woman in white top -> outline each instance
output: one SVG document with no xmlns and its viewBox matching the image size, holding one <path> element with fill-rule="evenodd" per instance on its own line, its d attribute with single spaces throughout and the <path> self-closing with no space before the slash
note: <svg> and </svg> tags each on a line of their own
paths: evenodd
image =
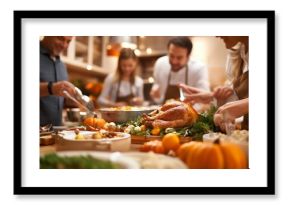
<svg viewBox="0 0 290 205">
<path fill-rule="evenodd" d="M 214 99 L 215 97 L 219 106 L 220 106 L 215 116 L 215 123 L 221 127 L 226 120 L 232 120 L 239 117 L 244 116 L 244 120 L 242 124 L 242 129 L 248 129 L 248 101 L 249 103 L 248 94 L 248 76 L 249 72 L 248 63 L 248 58 L 249 42 L 248 36 L 218 36 L 224 40 L 225 45 L 229 52 L 226 70 L 227 71 L 228 79 L 230 84 L 227 86 L 223 86 L 219 87 L 212 92 L 206 92 L 202 90 L 194 88 L 184 85 L 179 85 L 182 87 L 183 91 L 187 93 L 186 101 L 208 103 Z M 228 119 L 224 119 L 220 116 L 224 116 L 226 115 Z"/>
<path fill-rule="evenodd" d="M 120 51 L 120 55 L 118 61 L 118 65 L 115 74 L 109 74 L 105 80 L 102 92 L 99 98 L 98 97 L 98 102 L 100 106 L 111 107 L 131 105 L 142 105 L 144 97 L 143 96 L 143 80 L 135 74 L 137 65 L 137 58 L 133 50 L 128 48 L 124 48 Z"/>
</svg>

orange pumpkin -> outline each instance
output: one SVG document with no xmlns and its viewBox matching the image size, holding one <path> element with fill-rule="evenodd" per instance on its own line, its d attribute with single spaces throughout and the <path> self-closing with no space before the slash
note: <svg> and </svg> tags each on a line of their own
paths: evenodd
<svg viewBox="0 0 290 205">
<path fill-rule="evenodd" d="M 161 141 L 157 140 L 153 140 L 151 141 L 145 142 L 140 148 L 139 150 L 143 152 L 147 152 L 152 151 L 156 153 L 159 153 L 164 154 L 165 152 L 165 150 Z"/>
<path fill-rule="evenodd" d="M 225 168 L 232 169 L 247 168 L 248 164 L 247 161 L 247 157 L 245 153 L 243 151 L 238 145 L 226 142 L 222 143 L 220 145 L 221 150 L 222 150 L 225 161 Z"/>
<path fill-rule="evenodd" d="M 102 127 L 103 129 L 106 122 L 104 119 L 100 118 L 88 117 L 89 118 L 85 118 L 83 124 L 88 127 L 97 128 L 101 129 Z"/>
<path fill-rule="evenodd" d="M 223 168 L 232 169 L 242 169 L 247 168 L 247 158 L 244 152 L 236 144 L 228 143 L 222 142 L 224 143 L 215 143 L 195 142 L 193 141 L 188 143 L 183 143 L 177 151 L 177 155 L 180 159 L 186 163 L 189 168 L 212 169 L 219 169 Z"/>
<path fill-rule="evenodd" d="M 163 147 L 164 147 L 166 152 L 170 151 L 171 150 L 175 151 L 176 150 L 179 148 L 180 144 L 180 140 L 177 134 L 173 133 L 169 133 L 164 136 L 163 135 L 162 141 Z"/>
</svg>

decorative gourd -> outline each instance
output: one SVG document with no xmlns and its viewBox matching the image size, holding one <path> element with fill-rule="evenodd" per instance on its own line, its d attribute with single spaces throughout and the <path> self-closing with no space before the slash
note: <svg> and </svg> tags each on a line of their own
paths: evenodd
<svg viewBox="0 0 290 205">
<path fill-rule="evenodd" d="M 247 158 L 244 152 L 235 144 L 224 142 L 209 143 L 203 142 L 195 142 L 194 141 L 187 143 L 183 143 L 177 151 L 177 155 L 180 159 L 186 163 L 189 168 L 212 169 L 220 169 L 224 168 L 229 169 L 242 169 L 247 168 Z"/>
<path fill-rule="evenodd" d="M 156 153 L 159 153 L 164 154 L 165 152 L 165 150 L 161 141 L 157 140 L 153 140 L 151 141 L 145 142 L 140 148 L 139 150 L 143 152 L 147 152 L 152 151 Z"/>
<path fill-rule="evenodd" d="M 93 128 L 98 128 L 100 129 L 105 127 L 103 126 L 107 123 L 106 122 L 104 119 L 100 118 L 89 117 L 85 119 L 84 118 L 83 124 L 88 128 L 92 127 Z"/>
<path fill-rule="evenodd" d="M 180 144 L 180 140 L 177 134 L 173 133 L 169 133 L 164 136 L 163 135 L 162 142 L 163 146 L 166 152 L 169 152 L 171 150 L 175 151 L 179 148 Z"/>
</svg>

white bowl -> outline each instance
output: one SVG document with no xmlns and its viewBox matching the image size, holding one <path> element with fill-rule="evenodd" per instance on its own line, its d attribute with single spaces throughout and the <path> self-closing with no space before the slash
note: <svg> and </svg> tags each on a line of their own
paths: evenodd
<svg viewBox="0 0 290 205">
<path fill-rule="evenodd" d="M 89 150 L 110 151 L 112 152 L 117 151 L 123 152 L 131 150 L 130 149 L 131 143 L 131 135 L 127 133 L 114 132 L 121 136 L 119 137 L 113 138 L 91 139 L 76 140 L 75 137 L 76 135 L 74 131 L 63 131 L 56 135 L 56 149 L 57 151 L 62 150 Z M 80 134 L 85 136 L 89 136 L 97 132 L 95 131 L 80 131 Z"/>
</svg>

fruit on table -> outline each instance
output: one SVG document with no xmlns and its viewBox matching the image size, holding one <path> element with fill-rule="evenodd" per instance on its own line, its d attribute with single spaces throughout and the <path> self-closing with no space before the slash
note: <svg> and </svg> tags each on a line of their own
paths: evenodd
<svg viewBox="0 0 290 205">
<path fill-rule="evenodd" d="M 177 134 L 175 133 L 169 133 L 165 135 L 164 136 L 162 139 L 162 143 L 166 152 L 170 151 L 171 150 L 175 151 L 179 148 L 180 144 L 180 140 Z"/>
<path fill-rule="evenodd" d="M 197 142 L 193 141 L 184 144 L 180 146 L 180 147 L 177 151 L 177 155 L 180 159 L 186 163 L 189 168 L 212 169 L 219 169 L 223 168 L 230 169 L 243 169 L 247 168 L 247 158 L 244 152 L 235 144 L 230 143 L 226 142 L 220 142 L 218 141 L 215 143 Z"/>
<path fill-rule="evenodd" d="M 84 135 L 80 134 L 78 134 L 75 136 L 75 140 L 84 140 L 85 139 Z"/>
<path fill-rule="evenodd" d="M 159 135 L 161 130 L 159 127 L 156 127 L 152 129 L 151 132 L 152 135 Z"/>
<path fill-rule="evenodd" d="M 145 152 L 154 151 L 152 152 L 164 154 L 165 152 L 162 142 L 158 140 L 154 140 L 146 142 L 140 147 L 140 151 Z"/>
<path fill-rule="evenodd" d="M 104 119 L 100 118 L 88 117 L 89 118 L 85 118 L 83 122 L 84 125 L 86 126 L 90 126 L 94 128 L 98 128 L 100 129 L 105 127 L 103 126 L 107 123 L 106 122 Z"/>
</svg>

